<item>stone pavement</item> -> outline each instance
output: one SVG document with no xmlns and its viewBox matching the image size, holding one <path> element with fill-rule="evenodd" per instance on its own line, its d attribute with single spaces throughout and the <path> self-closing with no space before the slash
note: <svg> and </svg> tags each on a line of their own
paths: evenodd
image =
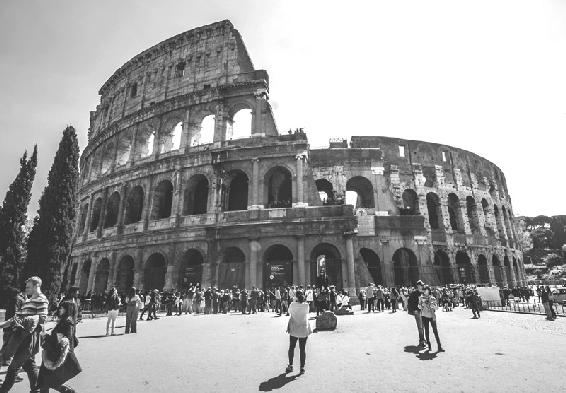
<svg viewBox="0 0 566 393">
<path fill-rule="evenodd" d="M 139 323 L 137 335 L 123 335 L 124 328 L 117 329 L 118 336 L 105 337 L 105 318 L 86 320 L 78 328 L 80 343 L 76 353 L 85 371 L 70 383 L 79 392 L 255 392 L 261 391 L 288 392 L 532 392 L 559 392 L 566 384 L 563 366 L 566 359 L 566 317 L 550 323 L 540 316 L 489 312 L 484 312 L 480 320 L 472 320 L 470 310 L 459 308 L 449 313 L 439 312 L 438 322 L 445 353 L 420 353 L 413 348 L 417 341 L 415 321 L 404 312 L 393 314 L 388 312 L 370 315 L 357 311 L 355 316 L 339 316 L 337 331 L 315 333 L 308 339 L 306 374 L 298 376 L 298 369 L 285 377 L 288 337 L 285 333 L 287 317 L 275 317 L 273 313 L 187 316 L 163 317 L 159 320 Z M 28 392 L 27 377 L 17 384 L 13 391 L 19 393 Z M 125 317 L 119 317 L 119 326 L 123 326 Z M 295 364 L 298 364 L 298 349 Z"/>
</svg>

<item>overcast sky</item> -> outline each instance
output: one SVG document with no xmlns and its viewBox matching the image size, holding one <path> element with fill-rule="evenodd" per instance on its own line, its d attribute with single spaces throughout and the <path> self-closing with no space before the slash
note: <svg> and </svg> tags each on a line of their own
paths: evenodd
<svg viewBox="0 0 566 393">
<path fill-rule="evenodd" d="M 0 0 L 0 156 L 0 195 L 2 199 L 18 169 L 18 160 L 25 149 L 31 150 L 35 142 L 39 147 L 39 162 L 30 211 L 35 212 L 64 126 L 72 124 L 78 131 L 81 150 L 86 146 L 89 113 L 99 103 L 98 89 L 117 68 L 140 52 L 169 37 L 192 28 L 228 18 L 241 33 L 256 69 L 268 69 L 271 84 L 270 97 L 280 131 L 303 126 L 313 147 L 326 145 L 329 137 L 347 137 L 353 135 L 381 135 L 443 143 L 470 150 L 496 163 L 505 172 L 516 215 L 566 214 L 566 207 L 560 204 L 566 194 L 564 173 L 566 116 L 566 0 L 459 1 L 270 1 L 266 0 L 144 1 L 58 1 Z"/>
</svg>

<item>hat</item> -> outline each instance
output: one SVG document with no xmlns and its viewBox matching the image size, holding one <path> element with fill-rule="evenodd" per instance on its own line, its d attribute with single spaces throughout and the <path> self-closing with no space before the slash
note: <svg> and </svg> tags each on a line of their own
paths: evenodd
<svg viewBox="0 0 566 393">
<path fill-rule="evenodd" d="M 418 286 L 419 285 L 423 285 L 424 286 L 425 285 L 423 281 L 422 280 L 418 280 L 416 284 Z"/>
</svg>

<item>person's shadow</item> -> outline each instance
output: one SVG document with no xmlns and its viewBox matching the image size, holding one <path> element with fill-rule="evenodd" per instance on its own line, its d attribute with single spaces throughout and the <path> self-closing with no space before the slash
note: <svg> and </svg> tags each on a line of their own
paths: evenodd
<svg viewBox="0 0 566 393">
<path fill-rule="evenodd" d="M 408 353 L 412 353 L 417 355 L 416 357 L 420 360 L 432 360 L 436 358 L 438 352 L 422 351 L 423 350 L 418 347 L 413 345 L 409 345 L 404 347 L 404 352 Z"/>
<path fill-rule="evenodd" d="M 261 383 L 260 383 L 259 387 L 259 391 L 263 392 L 267 392 L 281 388 L 287 384 L 295 380 L 300 375 L 287 376 L 286 372 L 279 375 Z"/>
</svg>

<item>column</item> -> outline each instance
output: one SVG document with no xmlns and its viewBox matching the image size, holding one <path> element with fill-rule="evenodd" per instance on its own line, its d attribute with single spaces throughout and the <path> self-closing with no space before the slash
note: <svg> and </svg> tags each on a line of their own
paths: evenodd
<svg viewBox="0 0 566 393">
<path fill-rule="evenodd" d="M 111 253 L 111 257 L 109 261 L 110 265 L 109 268 L 109 272 L 106 286 L 107 290 L 111 288 L 116 285 L 117 277 L 117 272 L 118 268 L 117 263 L 117 254 L 115 251 Z"/>
<path fill-rule="evenodd" d="M 252 160 L 252 203 L 250 207 L 252 209 L 261 209 L 263 206 L 259 202 L 259 158 L 255 156 Z"/>
<path fill-rule="evenodd" d="M 300 154 L 296 156 L 297 164 L 296 188 L 296 193 L 297 195 L 295 204 L 293 204 L 294 206 L 301 207 L 305 205 L 304 200 L 304 195 L 303 162 L 304 155 Z"/>
<path fill-rule="evenodd" d="M 249 271 L 250 281 L 250 287 L 258 287 L 257 278 L 258 280 L 257 273 L 258 256 L 261 246 L 257 239 L 249 239 L 250 255 Z"/>
<path fill-rule="evenodd" d="M 104 189 L 104 194 L 102 203 L 101 207 L 100 216 L 97 229 L 97 238 L 101 238 L 102 237 L 103 225 L 105 220 L 107 203 L 108 197 L 108 188 Z"/>
<path fill-rule="evenodd" d="M 126 184 L 122 184 L 120 193 L 121 197 L 118 214 L 117 228 L 117 232 L 119 236 L 123 233 L 124 225 L 125 209 L 127 201 L 127 196 L 128 188 Z"/>
<path fill-rule="evenodd" d="M 348 286 L 351 290 L 356 288 L 355 281 L 355 269 L 353 239 L 353 235 L 346 235 L 346 254 L 348 270 Z"/>
<path fill-rule="evenodd" d="M 150 177 L 146 184 L 146 187 L 144 196 L 143 219 L 143 229 L 145 232 L 148 228 L 152 205 L 151 207 L 151 197 L 153 192 L 152 185 L 153 182 L 151 177 Z"/>
<path fill-rule="evenodd" d="M 92 193 L 89 198 L 88 208 L 87 211 L 87 215 L 85 221 L 85 225 L 82 236 L 83 236 L 83 241 L 86 241 L 89 232 L 91 219 L 92 209 L 93 197 Z"/>
<path fill-rule="evenodd" d="M 143 269 L 144 265 L 143 260 L 143 249 L 139 248 L 140 249 L 137 249 L 136 255 L 134 263 L 134 286 L 138 289 L 142 289 L 143 283 Z"/>
<path fill-rule="evenodd" d="M 298 284 L 306 288 L 307 283 L 305 273 L 305 264 L 304 245 L 305 241 L 304 236 L 297 236 L 297 252 L 298 274 Z"/>
<path fill-rule="evenodd" d="M 90 258 L 91 262 L 91 265 L 88 280 L 87 290 L 86 293 L 93 291 L 94 284 L 96 273 L 96 269 L 98 264 L 98 260 L 97 262 L 94 256 Z"/>
<path fill-rule="evenodd" d="M 466 235 L 471 235 L 472 233 L 467 213 L 467 203 L 466 199 L 464 199 L 459 201 L 460 206 L 460 214 L 462 219 L 462 223 L 464 227 L 464 231 Z"/>
<path fill-rule="evenodd" d="M 132 166 L 135 160 L 136 150 L 137 138 L 137 134 L 138 128 L 139 127 L 135 126 L 132 133 L 131 144 L 130 152 L 128 158 L 128 160 L 126 166 L 128 167 Z"/>
</svg>

